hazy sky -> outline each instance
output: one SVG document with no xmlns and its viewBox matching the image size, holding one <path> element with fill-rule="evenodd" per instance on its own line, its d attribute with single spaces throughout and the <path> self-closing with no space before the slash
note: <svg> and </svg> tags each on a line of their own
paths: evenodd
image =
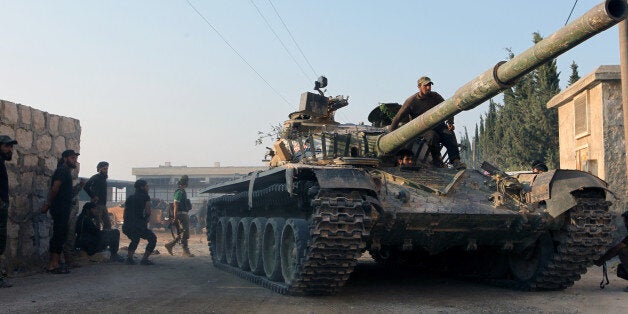
<svg viewBox="0 0 628 314">
<path fill-rule="evenodd" d="M 266 131 L 286 120 L 289 113 L 297 110 L 300 94 L 311 89 L 318 74 L 325 74 L 329 80 L 328 95 L 350 95 L 350 105 L 336 113 L 340 122 L 367 122 L 366 117 L 378 102 L 402 102 L 415 91 L 418 76 L 429 75 L 435 83 L 433 89 L 447 98 L 460 86 L 507 57 L 506 47 L 518 54 L 531 46 L 533 31 L 547 37 L 564 24 L 575 1 L 496 1 L 271 1 L 314 69 L 305 62 L 268 0 L 245 0 L 223 1 L 189 0 L 248 62 L 281 96 L 276 93 L 235 54 L 185 0 L 159 1 L 104 1 L 100 0 L 62 1 L 0 0 L 0 98 L 56 114 L 80 119 L 82 130 L 80 163 L 82 176 L 92 175 L 99 160 L 109 160 L 111 179 L 133 179 L 131 167 L 155 167 L 168 161 L 173 165 L 210 166 L 219 161 L 223 166 L 260 166 L 266 145 L 255 146 L 258 131 Z M 575 60 L 583 77 L 601 64 L 619 64 L 618 30 L 614 27 L 557 58 L 563 89 L 571 72 L 569 65 Z M 456 116 L 457 132 L 467 126 L 470 134 L 486 109 L 484 105 Z M 575 8 L 572 20 L 600 2 L 579 0 Z M 298 67 L 260 16 L 256 5 L 304 71 Z"/>
</svg>

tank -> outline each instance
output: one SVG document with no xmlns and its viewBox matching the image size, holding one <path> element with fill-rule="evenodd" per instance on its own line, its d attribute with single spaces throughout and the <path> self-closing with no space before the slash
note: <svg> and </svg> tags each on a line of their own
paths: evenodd
<svg viewBox="0 0 628 314">
<path fill-rule="evenodd" d="M 386 127 L 399 104 L 380 104 L 370 115 L 373 125 L 339 123 L 334 118 L 335 111 L 348 105 L 348 97 L 328 97 L 320 90 L 328 84 L 324 77 L 315 83 L 316 92 L 302 93 L 299 110 L 290 114 L 269 154 L 269 169 L 204 189 L 201 193 L 212 193 L 207 208 L 207 237 L 213 265 L 282 294 L 303 295 L 327 295 L 337 293 L 348 279 L 361 256 L 368 252 L 375 261 L 389 268 L 401 264 L 414 265 L 433 270 L 466 275 L 523 290 L 562 290 L 572 285 L 605 250 L 611 241 L 612 225 L 606 183 L 593 175 L 579 171 L 558 169 L 539 174 L 526 173 L 511 176 L 485 162 L 480 169 L 434 168 L 429 161 L 420 134 L 459 112 L 475 107 L 512 85 L 522 76 L 590 37 L 614 25 L 626 16 L 626 1 L 608 0 L 508 62 L 501 62 L 458 89 L 454 96 L 390 133 Z M 412 150 L 415 167 L 397 167 L 395 155 L 401 149 Z"/>
</svg>

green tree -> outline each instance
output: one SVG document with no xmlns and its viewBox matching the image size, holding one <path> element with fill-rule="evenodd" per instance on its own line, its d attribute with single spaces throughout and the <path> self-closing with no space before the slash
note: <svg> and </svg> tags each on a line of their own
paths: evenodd
<svg viewBox="0 0 628 314">
<path fill-rule="evenodd" d="M 473 158 L 472 153 L 472 147 L 467 128 L 466 129 L 466 125 L 464 128 L 464 133 L 460 141 L 460 156 L 462 161 L 468 165 L 472 165 Z"/>
<path fill-rule="evenodd" d="M 475 131 L 473 139 L 473 144 L 472 148 L 473 154 L 472 161 L 469 165 L 473 168 L 477 168 L 478 164 L 479 163 L 481 159 L 480 155 L 479 138 L 479 128 L 477 122 L 475 125 Z"/>
<path fill-rule="evenodd" d="M 569 78 L 568 85 L 569 86 L 570 86 L 574 83 L 580 79 L 580 77 L 578 71 L 578 65 L 574 62 L 576 61 L 572 61 L 572 64 L 570 65 L 572 72 Z"/>
<path fill-rule="evenodd" d="M 550 110 L 546 108 L 547 102 L 560 91 L 559 84 L 559 75 L 555 60 L 549 60 L 530 73 L 522 77 L 511 87 L 504 91 L 504 105 L 497 104 L 493 100 L 489 101 L 489 107 L 485 120 L 480 120 L 478 145 L 479 157 L 499 167 L 503 170 L 517 170 L 528 169 L 531 161 L 538 159 L 543 160 L 549 165 L 558 165 L 558 119 L 556 110 Z M 537 33 L 533 33 L 533 42 L 537 43 L 543 38 Z M 507 49 L 508 55 L 511 59 L 515 56 L 512 51 Z"/>
</svg>

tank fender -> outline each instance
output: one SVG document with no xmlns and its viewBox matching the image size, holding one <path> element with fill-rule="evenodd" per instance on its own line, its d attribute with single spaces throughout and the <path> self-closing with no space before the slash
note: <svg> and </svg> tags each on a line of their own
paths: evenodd
<svg viewBox="0 0 628 314">
<path fill-rule="evenodd" d="M 248 189 L 248 206 L 250 211 L 253 207 L 253 194 L 255 182 L 256 179 L 258 178 L 260 171 L 256 171 L 251 174 Z"/>
<path fill-rule="evenodd" d="M 286 189 L 291 197 L 295 195 L 293 187 L 294 183 L 294 169 L 292 168 L 287 168 L 285 171 L 285 177 Z"/>
<path fill-rule="evenodd" d="M 574 191 L 589 188 L 600 188 L 608 191 L 606 182 L 599 178 L 589 173 L 576 170 L 555 169 L 538 175 L 530 185 L 531 190 L 529 194 L 531 202 L 536 202 L 545 201 L 547 205 L 547 211 L 554 219 L 577 204 L 576 200 L 571 193 Z"/>
<path fill-rule="evenodd" d="M 342 189 L 344 188 L 370 190 L 375 192 L 376 188 L 370 176 L 365 171 L 358 169 L 330 169 L 315 169 L 311 170 L 315 173 L 320 188 L 325 189 Z"/>
</svg>

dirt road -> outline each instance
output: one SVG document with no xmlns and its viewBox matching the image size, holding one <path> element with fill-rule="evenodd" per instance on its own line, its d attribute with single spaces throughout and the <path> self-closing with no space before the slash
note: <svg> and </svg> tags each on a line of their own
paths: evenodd
<svg viewBox="0 0 628 314">
<path fill-rule="evenodd" d="M 188 258 L 167 255 L 162 245 L 169 235 L 160 232 L 158 249 L 163 253 L 153 257 L 154 266 L 131 265 L 88 262 L 85 266 L 75 269 L 68 275 L 52 275 L 43 273 L 20 278 L 10 278 L 15 287 L 0 290 L 0 312 L 167 312 L 268 313 L 351 313 L 380 312 L 384 313 L 449 312 L 475 313 L 480 312 L 581 312 L 628 313 L 628 293 L 621 291 L 628 284 L 611 274 L 611 285 L 601 291 L 598 286 L 601 276 L 601 269 L 593 266 L 586 275 L 572 287 L 564 291 L 527 293 L 490 286 L 470 281 L 406 273 L 383 269 L 370 262 L 361 263 L 345 288 L 338 295 L 329 297 L 298 297 L 282 296 L 214 268 L 211 263 L 203 235 L 194 236 L 191 240 L 191 248 L 196 257 Z M 146 244 L 143 240 L 138 251 Z"/>
</svg>

